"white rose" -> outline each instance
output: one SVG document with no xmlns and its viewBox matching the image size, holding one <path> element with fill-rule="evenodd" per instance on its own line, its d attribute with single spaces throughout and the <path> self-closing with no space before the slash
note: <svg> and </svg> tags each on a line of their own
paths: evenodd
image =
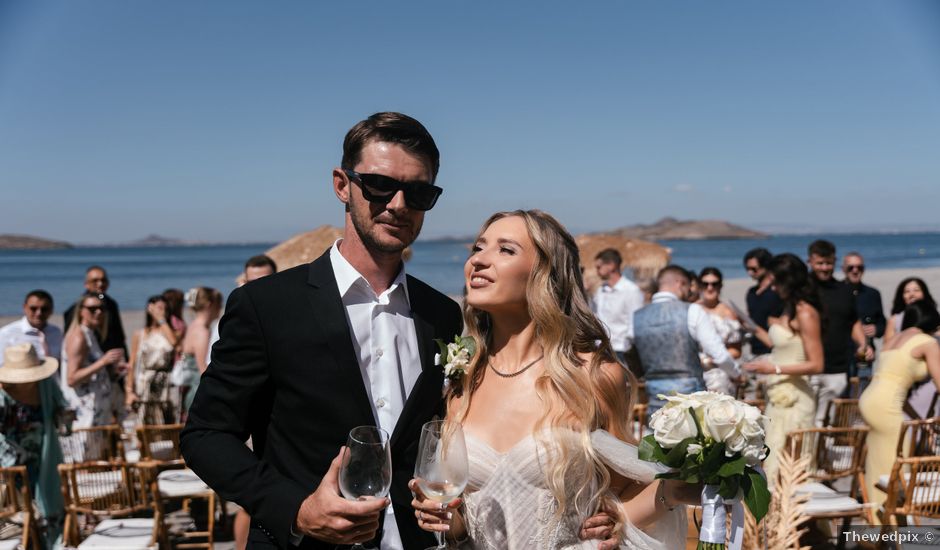
<svg viewBox="0 0 940 550">
<path fill-rule="evenodd" d="M 732 399 L 712 400 L 704 406 L 704 431 L 714 439 L 728 444 L 730 438 L 740 435 L 738 425 L 744 416 L 744 411 L 740 403 Z"/>
<path fill-rule="evenodd" d="M 766 433 L 765 422 L 766 417 L 755 406 L 744 405 L 744 417 L 740 425 L 740 431 L 749 441 L 757 438 L 763 439 Z"/>
<path fill-rule="evenodd" d="M 725 441 L 725 455 L 730 457 L 736 453 L 743 451 L 747 445 L 748 441 L 739 431 L 735 430 Z"/>
<path fill-rule="evenodd" d="M 762 441 L 760 445 L 752 444 L 750 441 L 741 452 L 747 465 L 751 466 L 755 466 L 761 462 L 766 457 L 765 448 Z"/>
<path fill-rule="evenodd" d="M 687 456 L 691 456 L 699 454 L 703 450 L 703 446 L 699 444 L 695 443 L 690 443 L 687 448 Z"/>
<path fill-rule="evenodd" d="M 672 406 L 674 407 L 664 407 L 652 415 L 650 422 L 650 426 L 654 433 L 655 440 L 664 448 L 669 449 L 674 447 L 684 439 L 697 436 L 697 429 L 688 407 Z"/>
</svg>

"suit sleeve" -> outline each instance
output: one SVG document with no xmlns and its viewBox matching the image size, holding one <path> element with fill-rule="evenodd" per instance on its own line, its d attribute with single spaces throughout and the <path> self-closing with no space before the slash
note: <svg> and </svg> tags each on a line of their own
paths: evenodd
<svg viewBox="0 0 940 550">
<path fill-rule="evenodd" d="M 220 339 L 213 348 L 211 363 L 202 378 L 181 437 L 181 449 L 186 462 L 203 480 L 223 497 L 242 505 L 258 525 L 283 548 L 288 546 L 291 528 L 301 504 L 309 493 L 301 485 L 283 475 L 263 459 L 259 459 L 245 444 L 253 425 L 267 420 L 255 417 L 271 413 L 264 406 L 259 412 L 259 404 L 270 404 L 273 396 L 264 333 L 250 296 L 243 288 L 234 291 L 229 298 L 226 312 L 220 324 Z"/>
<path fill-rule="evenodd" d="M 883 308 L 881 295 L 878 290 L 874 290 L 874 302 L 873 306 L 874 316 L 874 324 L 876 328 L 876 337 L 879 338 L 883 337 L 886 327 L 887 322 L 883 312 Z"/>
</svg>

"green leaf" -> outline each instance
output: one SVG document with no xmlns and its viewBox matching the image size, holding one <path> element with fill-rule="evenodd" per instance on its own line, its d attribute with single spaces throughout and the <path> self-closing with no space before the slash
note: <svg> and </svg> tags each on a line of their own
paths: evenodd
<svg viewBox="0 0 940 550">
<path fill-rule="evenodd" d="M 660 473 L 655 476 L 655 478 L 660 479 L 681 479 L 681 473 L 678 471 L 670 471 L 668 472 Z"/>
<path fill-rule="evenodd" d="M 688 407 L 687 411 L 691 414 L 694 423 L 696 427 L 698 439 L 704 439 L 704 433 L 697 417 L 695 411 L 693 407 Z"/>
<path fill-rule="evenodd" d="M 441 339 L 434 339 L 434 342 L 438 345 L 440 352 L 440 356 L 441 366 L 447 363 L 447 344 Z"/>
<path fill-rule="evenodd" d="M 745 503 L 758 523 L 765 516 L 768 510 L 771 496 L 768 489 L 766 480 L 761 474 L 749 467 L 746 470 L 746 474 L 751 483 L 745 495 Z"/>
<path fill-rule="evenodd" d="M 463 347 L 467 349 L 469 358 L 471 358 L 475 355 L 476 351 L 476 343 L 474 338 L 470 336 L 459 337 L 458 343 Z"/>
<path fill-rule="evenodd" d="M 688 445 L 696 442 L 696 438 L 691 437 L 682 440 L 673 448 L 668 452 L 662 462 L 668 466 L 674 468 L 678 468 L 683 465 L 686 459 Z"/>
<path fill-rule="evenodd" d="M 654 435 L 651 434 L 644 437 L 641 441 L 638 450 L 638 457 L 642 460 L 650 462 L 664 463 L 666 456 L 663 450 L 655 439 Z"/>
<path fill-rule="evenodd" d="M 718 471 L 718 475 L 723 478 L 740 475 L 744 473 L 745 465 L 746 465 L 745 458 L 742 456 L 735 460 L 722 464 Z"/>
<path fill-rule="evenodd" d="M 724 458 L 725 445 L 722 441 L 710 447 L 705 454 L 705 458 L 701 466 L 701 474 L 706 483 L 717 482 L 717 479 L 712 479 L 717 477 L 719 470 L 722 466 L 722 462 Z"/>
<path fill-rule="evenodd" d="M 736 496 L 740 487 L 740 480 L 743 479 L 743 476 L 738 477 L 722 478 L 719 487 L 719 494 L 725 499 L 731 499 Z"/>
</svg>

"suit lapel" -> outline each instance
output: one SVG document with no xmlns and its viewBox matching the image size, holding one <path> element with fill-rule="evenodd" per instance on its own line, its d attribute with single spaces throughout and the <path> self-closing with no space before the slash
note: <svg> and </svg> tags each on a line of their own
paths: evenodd
<svg viewBox="0 0 940 550">
<path fill-rule="evenodd" d="M 345 310 L 335 278 L 328 251 L 310 265 L 307 296 L 313 311 L 312 319 L 319 327 L 329 345 L 336 362 L 348 380 L 348 389 L 352 404 L 358 415 L 357 425 L 372 424 L 376 423 L 366 389 L 363 382 L 358 360 L 355 355 Z"/>
<path fill-rule="evenodd" d="M 433 314 L 429 307 L 429 302 L 421 291 L 419 286 L 411 283 L 411 277 L 408 275 L 410 305 L 415 329 L 422 371 L 406 401 L 391 438 L 393 447 L 401 434 L 408 430 L 408 426 L 416 420 L 423 422 L 431 419 L 433 411 L 438 411 L 442 395 L 444 377 L 442 367 L 433 364 L 437 346 L 433 340 L 435 336 L 435 330 L 431 322 Z"/>
</svg>

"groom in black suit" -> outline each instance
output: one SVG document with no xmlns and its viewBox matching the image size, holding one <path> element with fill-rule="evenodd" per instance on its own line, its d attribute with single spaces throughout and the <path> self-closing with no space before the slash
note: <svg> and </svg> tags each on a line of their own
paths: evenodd
<svg viewBox="0 0 940 550">
<path fill-rule="evenodd" d="M 334 549 L 336 545 L 371 541 L 385 550 L 422 548 L 433 545 L 433 537 L 417 527 L 407 483 L 413 474 L 421 426 L 442 410 L 443 370 L 434 364 L 435 338 L 450 340 L 462 330 L 459 307 L 453 300 L 405 273 L 400 253 L 418 237 L 425 215 L 442 191 L 435 184 L 440 156 L 432 137 L 418 121 L 398 113 L 378 113 L 352 127 L 344 140 L 342 166 L 333 170 L 333 189 L 346 211 L 343 239 L 314 262 L 254 281 L 232 292 L 208 369 L 204 374 L 180 440 L 186 463 L 224 498 L 242 505 L 253 518 L 248 547 Z M 378 425 L 390 432 L 393 476 L 389 500 L 347 501 L 340 494 L 337 478 L 341 448 L 353 426 Z M 252 436 L 254 452 L 244 444 Z"/>
</svg>

